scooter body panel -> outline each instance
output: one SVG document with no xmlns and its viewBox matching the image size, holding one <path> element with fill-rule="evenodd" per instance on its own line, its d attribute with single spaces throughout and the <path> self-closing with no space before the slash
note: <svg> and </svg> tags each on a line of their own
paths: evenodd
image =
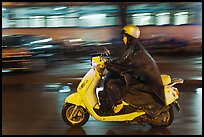
<svg viewBox="0 0 204 137">
<path fill-rule="evenodd" d="M 173 87 L 167 86 L 166 86 L 164 90 L 165 94 L 165 104 L 168 105 L 172 103 L 178 99 L 178 94 L 177 96 L 176 91 L 173 91 L 175 90 L 171 88 Z"/>
<path fill-rule="evenodd" d="M 96 93 L 96 88 L 98 84 L 101 80 L 101 78 L 98 74 L 98 77 L 94 69 L 93 68 L 89 70 L 89 71 L 84 77 L 80 83 L 77 89 L 77 91 L 80 95 L 85 104 L 88 105 L 92 107 L 98 106 L 99 105 L 98 100 Z"/>
<path fill-rule="evenodd" d="M 115 115 L 111 116 L 99 116 L 94 112 L 93 114 L 95 115 L 91 115 L 97 120 L 104 121 L 130 121 L 137 117 L 145 114 L 145 112 L 143 111 L 139 112 L 134 112 L 126 114 Z"/>
<path fill-rule="evenodd" d="M 177 100 L 179 96 L 178 95 L 175 90 L 177 88 L 173 88 L 172 85 L 168 85 L 171 83 L 172 83 L 171 77 L 170 76 L 166 74 L 162 74 L 161 77 L 164 87 L 165 102 L 165 105 L 167 105 L 171 104 Z"/>
</svg>

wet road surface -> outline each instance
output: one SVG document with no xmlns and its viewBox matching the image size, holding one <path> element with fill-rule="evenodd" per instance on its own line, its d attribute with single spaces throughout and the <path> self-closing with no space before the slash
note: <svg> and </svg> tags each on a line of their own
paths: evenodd
<svg viewBox="0 0 204 137">
<path fill-rule="evenodd" d="M 181 91 L 179 101 L 181 108 L 181 113 L 177 112 L 174 107 L 175 116 L 174 120 L 172 124 L 169 128 L 165 129 L 153 129 L 148 125 L 143 126 L 139 125 L 134 125 L 122 123 L 103 122 L 97 121 L 91 116 L 89 120 L 82 128 L 71 128 L 65 124 L 61 116 L 61 110 L 64 103 L 64 99 L 72 92 L 58 92 L 58 90 L 43 90 L 43 86 L 38 85 L 33 85 L 29 87 L 18 86 L 14 87 L 9 87 L 5 86 L 3 87 L 2 102 L 3 102 L 2 109 L 2 128 L 3 134 L 8 135 L 8 134 L 13 135 L 75 135 L 79 134 L 84 135 L 202 135 L 202 92 L 187 92 Z"/>
</svg>

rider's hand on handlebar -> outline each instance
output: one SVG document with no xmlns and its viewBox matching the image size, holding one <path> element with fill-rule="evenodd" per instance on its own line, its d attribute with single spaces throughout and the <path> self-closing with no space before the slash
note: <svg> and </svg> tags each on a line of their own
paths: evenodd
<svg viewBox="0 0 204 137">
<path fill-rule="evenodd" d="M 104 63 L 105 62 L 108 62 L 110 60 L 106 58 L 103 58 Z"/>
</svg>

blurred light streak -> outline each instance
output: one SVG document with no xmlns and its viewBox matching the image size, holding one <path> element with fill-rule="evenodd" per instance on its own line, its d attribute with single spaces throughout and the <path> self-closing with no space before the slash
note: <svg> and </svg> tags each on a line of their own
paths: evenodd
<svg viewBox="0 0 204 137">
<path fill-rule="evenodd" d="M 202 80 L 202 76 L 197 76 L 199 77 L 193 77 L 190 79 L 195 80 Z"/>
<path fill-rule="evenodd" d="M 46 88 L 57 88 L 61 86 L 60 83 L 55 83 L 57 84 L 53 84 L 45 85 Z"/>
<path fill-rule="evenodd" d="M 5 11 L 7 9 L 3 7 L 2 6 L 2 11 Z"/>
<path fill-rule="evenodd" d="M 188 12 L 181 12 L 174 14 L 175 15 L 181 15 L 188 14 Z"/>
<path fill-rule="evenodd" d="M 46 46 L 35 47 L 32 49 L 37 49 L 50 48 L 54 46 L 50 45 L 44 45 Z"/>
<path fill-rule="evenodd" d="M 82 41 L 82 39 L 73 39 L 69 40 L 69 42 L 75 42 Z"/>
<path fill-rule="evenodd" d="M 49 39 L 44 39 L 31 42 L 30 41 L 31 44 L 43 42 L 47 42 L 52 41 L 52 38 L 47 38 Z"/>
<path fill-rule="evenodd" d="M 79 17 L 79 19 L 88 19 L 92 18 L 97 19 L 106 17 L 106 14 L 93 14 L 91 15 L 87 15 Z"/>
<path fill-rule="evenodd" d="M 57 7 L 59 8 L 54 8 L 54 10 L 60 10 L 68 8 L 66 7 Z"/>
<path fill-rule="evenodd" d="M 151 15 L 151 13 L 141 13 L 137 14 L 134 14 L 132 15 L 133 17 L 138 16 L 144 16 Z"/>
<path fill-rule="evenodd" d="M 202 88 L 197 88 L 196 91 L 197 94 L 202 94 Z"/>
<path fill-rule="evenodd" d="M 62 89 L 59 90 L 59 92 L 70 92 L 71 90 L 70 86 L 63 86 Z"/>
<path fill-rule="evenodd" d="M 169 15 L 171 13 L 168 12 L 166 13 L 161 13 L 155 15 L 157 16 Z"/>
<path fill-rule="evenodd" d="M 2 70 L 2 74 L 3 73 L 11 72 L 13 70 Z"/>
</svg>

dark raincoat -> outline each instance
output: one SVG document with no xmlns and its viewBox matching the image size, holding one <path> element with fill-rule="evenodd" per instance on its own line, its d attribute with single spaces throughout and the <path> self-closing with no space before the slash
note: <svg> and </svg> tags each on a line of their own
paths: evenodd
<svg viewBox="0 0 204 137">
<path fill-rule="evenodd" d="M 153 59 L 140 43 L 138 39 L 133 39 L 126 49 L 122 56 L 110 62 L 106 62 L 106 68 L 111 72 L 105 80 L 104 89 L 108 98 L 112 105 L 116 104 L 122 99 L 128 103 L 136 107 L 147 106 L 151 105 L 151 106 L 160 108 L 164 106 L 164 89 L 160 75 L 160 72 L 154 60 Z"/>
</svg>

